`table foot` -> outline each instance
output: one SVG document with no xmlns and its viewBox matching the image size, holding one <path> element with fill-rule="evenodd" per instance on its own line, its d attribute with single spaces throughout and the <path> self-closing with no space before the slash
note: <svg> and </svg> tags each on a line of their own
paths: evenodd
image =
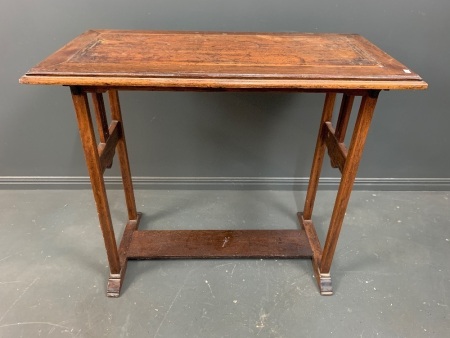
<svg viewBox="0 0 450 338">
<path fill-rule="evenodd" d="M 330 274 L 322 274 L 318 271 L 314 271 L 314 274 L 316 278 L 318 284 L 319 290 L 321 295 L 328 296 L 333 295 L 333 292 L 331 278 Z"/>
<path fill-rule="evenodd" d="M 131 245 L 133 233 L 137 232 L 142 215 L 142 213 L 137 213 L 137 220 L 129 220 L 124 230 L 118 251 L 119 255 L 120 265 L 120 273 L 116 274 L 110 274 L 107 285 L 107 297 L 119 297 L 121 288 L 123 284 L 125 277 L 127 265 L 129 257 L 128 254 L 130 245 Z"/>
<path fill-rule="evenodd" d="M 107 285 L 107 296 L 110 297 L 115 298 L 119 297 L 122 284 L 123 280 L 121 274 L 110 274 Z"/>
<path fill-rule="evenodd" d="M 308 239 L 310 246 L 312 250 L 313 254 L 311 258 L 312 262 L 314 275 L 316 279 L 321 295 L 331 295 L 333 294 L 331 278 L 330 273 L 320 273 L 320 264 L 322 256 L 322 249 L 312 220 L 305 220 L 302 212 L 298 212 L 297 215 L 299 222 L 304 230 Z"/>
</svg>

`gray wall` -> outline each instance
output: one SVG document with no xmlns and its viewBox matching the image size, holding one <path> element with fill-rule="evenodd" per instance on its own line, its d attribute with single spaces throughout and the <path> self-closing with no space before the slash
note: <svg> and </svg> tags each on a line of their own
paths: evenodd
<svg viewBox="0 0 450 338">
<path fill-rule="evenodd" d="M 90 28 L 181 30 L 342 32 L 353 32 L 363 35 L 422 76 L 431 85 L 427 91 L 385 92 L 381 95 L 359 173 L 361 178 L 398 179 L 415 182 L 430 177 L 435 184 L 423 188 L 438 188 L 450 183 L 449 131 L 450 83 L 450 0 L 390 0 L 368 1 L 351 0 L 329 1 L 317 0 L 263 1 L 259 0 L 121 1 L 1 0 L 0 15 L 0 175 L 5 183 L 19 176 L 62 176 L 78 177 L 87 175 L 68 89 L 60 87 L 18 85 L 18 79 L 25 71 L 78 34 Z M 323 98 L 322 94 L 299 94 L 126 92 L 121 95 L 133 175 L 143 177 L 253 177 L 302 178 L 308 176 Z M 324 172 L 325 177 L 336 177 L 336 172 L 328 168 Z M 119 172 L 114 169 L 111 176 Z"/>
</svg>

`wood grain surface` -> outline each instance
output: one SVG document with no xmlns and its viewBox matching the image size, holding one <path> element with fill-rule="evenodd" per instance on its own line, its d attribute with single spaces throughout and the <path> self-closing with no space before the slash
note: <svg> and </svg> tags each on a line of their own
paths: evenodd
<svg viewBox="0 0 450 338">
<path fill-rule="evenodd" d="M 21 79 L 22 83 L 36 84 L 114 86 L 218 88 L 290 88 L 379 89 L 423 89 L 427 86 L 418 75 L 361 36 L 354 34 L 274 33 L 179 32 L 100 30 L 90 30 L 76 38 L 27 72 Z"/>
</svg>

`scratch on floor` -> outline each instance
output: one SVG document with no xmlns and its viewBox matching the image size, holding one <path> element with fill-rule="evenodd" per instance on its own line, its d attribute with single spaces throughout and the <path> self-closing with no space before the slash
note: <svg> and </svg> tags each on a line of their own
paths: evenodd
<svg viewBox="0 0 450 338">
<path fill-rule="evenodd" d="M 224 263 L 226 264 L 222 264 L 214 266 L 214 268 L 217 268 L 225 266 L 231 265 L 234 263 Z"/>
<path fill-rule="evenodd" d="M 209 283 L 208 280 L 205 280 L 205 282 L 208 286 L 210 290 L 212 297 L 215 298 L 215 296 Z"/>
<path fill-rule="evenodd" d="M 1 259 L 0 258 L 0 262 L 1 262 L 13 256 L 14 255 L 10 255 L 5 257 Z"/>
<path fill-rule="evenodd" d="M 233 276 L 236 266 L 236 264 L 234 264 L 234 266 L 231 272 L 231 278 Z"/>
<path fill-rule="evenodd" d="M 193 270 L 191 270 L 186 276 L 181 286 L 173 299 L 169 307 L 169 308 L 162 319 L 154 335 L 154 338 L 157 337 L 158 334 L 160 329 L 165 321 L 173 306 L 178 298 L 186 283 L 190 275 Z"/>
<path fill-rule="evenodd" d="M 268 312 L 267 315 L 262 307 L 260 311 L 260 318 L 258 323 L 257 321 L 256 328 L 259 328 L 257 335 L 259 335 L 263 329 L 264 329 L 266 325 L 266 321 L 269 316 Z"/>
<path fill-rule="evenodd" d="M 34 283 L 38 280 L 39 280 L 39 277 L 37 277 L 30 283 L 16 299 L 13 303 L 2 316 L 0 319 L 0 322 L 2 322 L 2 321 L 5 317 L 16 304 L 24 295 Z"/>
<path fill-rule="evenodd" d="M 65 326 L 49 322 L 20 322 L 16 323 L 0 325 L 0 328 L 15 326 L 28 325 L 47 325 L 55 327 L 58 327 L 67 330 L 71 330 L 70 328 Z"/>
</svg>

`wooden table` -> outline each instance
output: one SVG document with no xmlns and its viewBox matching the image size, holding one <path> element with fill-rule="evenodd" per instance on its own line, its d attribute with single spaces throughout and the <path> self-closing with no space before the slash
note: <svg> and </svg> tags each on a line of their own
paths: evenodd
<svg viewBox="0 0 450 338">
<path fill-rule="evenodd" d="M 72 96 L 110 268 L 107 296 L 118 297 L 129 259 L 222 258 L 311 258 L 321 295 L 332 295 L 330 268 L 352 188 L 380 90 L 399 90 L 424 89 L 428 86 L 419 76 L 359 35 L 345 34 L 181 32 L 94 30 L 90 30 L 77 37 L 30 70 L 20 79 L 20 83 L 70 86 Z M 118 90 L 227 91 L 267 91 L 320 92 L 326 94 L 303 212 L 298 213 L 300 228 L 296 230 L 176 230 L 172 231 L 138 230 L 141 215 L 136 209 L 121 110 L 118 95 Z M 320 245 L 312 219 L 313 207 L 326 148 L 332 165 L 341 172 L 341 178 L 324 247 Z M 116 151 L 119 159 L 129 218 L 119 246 L 116 243 L 103 176 L 106 169 L 110 167 Z M 343 144 L 355 96 L 361 96 L 360 105 L 349 147 Z M 336 126 L 331 123 L 336 98 L 338 93 L 341 99 Z M 99 140 L 97 142 L 87 94 L 92 94 L 92 103 Z M 103 94 L 108 93 L 111 119 L 108 123 Z"/>
</svg>

